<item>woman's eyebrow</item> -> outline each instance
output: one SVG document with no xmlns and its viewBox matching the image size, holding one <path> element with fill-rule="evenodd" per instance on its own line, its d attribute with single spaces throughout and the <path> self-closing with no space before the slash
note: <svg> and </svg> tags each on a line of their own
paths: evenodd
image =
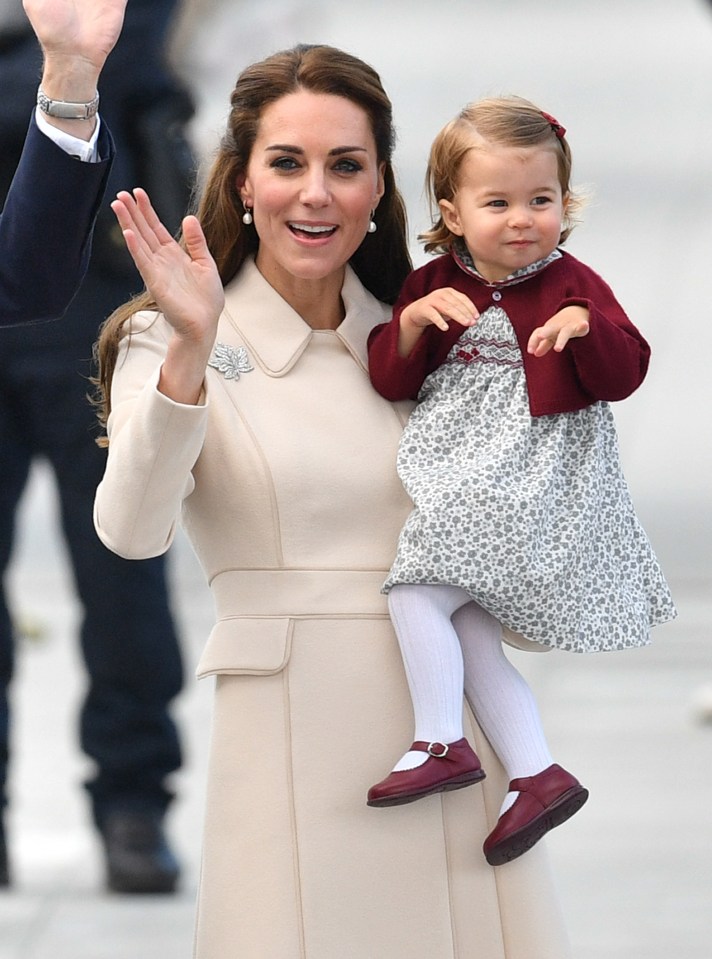
<svg viewBox="0 0 712 959">
<path fill-rule="evenodd" d="M 301 155 L 305 152 L 303 148 L 294 145 L 284 144 L 274 144 L 265 148 L 267 152 L 278 152 L 291 153 Z M 363 146 L 342 146 L 333 148 L 329 152 L 329 156 L 336 156 L 348 153 L 359 152 L 367 152 L 367 148 Z"/>
</svg>

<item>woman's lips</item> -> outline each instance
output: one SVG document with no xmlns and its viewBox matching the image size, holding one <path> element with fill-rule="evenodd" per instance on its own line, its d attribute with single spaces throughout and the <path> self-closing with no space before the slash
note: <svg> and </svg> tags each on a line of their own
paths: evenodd
<svg viewBox="0 0 712 959">
<path fill-rule="evenodd" d="M 326 239 L 334 234 L 338 228 L 334 225 L 324 224 L 315 224 L 296 222 L 290 222 L 288 226 L 290 230 L 295 236 L 312 240 Z"/>
</svg>

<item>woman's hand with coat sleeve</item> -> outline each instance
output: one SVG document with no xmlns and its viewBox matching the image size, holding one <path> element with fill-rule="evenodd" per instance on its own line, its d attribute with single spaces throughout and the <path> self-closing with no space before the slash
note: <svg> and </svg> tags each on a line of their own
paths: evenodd
<svg viewBox="0 0 712 959">
<path fill-rule="evenodd" d="M 94 524 L 100 539 L 113 552 L 132 560 L 163 554 L 171 544 L 177 528 L 183 500 L 194 488 L 192 469 L 201 451 L 207 426 L 207 396 L 204 391 L 198 404 L 178 404 L 158 390 L 159 375 L 172 333 L 171 327 L 159 313 L 140 313 L 132 317 L 129 334 L 122 339 L 112 386 L 112 410 L 107 425 L 109 448 L 104 476 L 97 490 L 94 507 Z"/>
<path fill-rule="evenodd" d="M 225 301 L 222 283 L 197 219 L 189 215 L 183 222 L 183 246 L 176 242 L 157 217 L 144 190 L 136 189 L 133 194 L 122 191 L 112 205 L 137 268 L 161 313 L 136 314 L 121 343 L 112 382 L 111 414 L 107 423 L 109 450 L 106 471 L 95 498 L 95 527 L 105 546 L 127 558 L 144 558 L 165 552 L 174 537 L 183 500 L 193 489 L 192 469 L 202 448 L 207 422 L 205 371 L 215 341 L 217 323 Z"/>
<path fill-rule="evenodd" d="M 215 340 L 218 320 L 224 305 L 224 291 L 216 265 L 209 251 L 200 224 L 195 216 L 187 216 L 183 222 L 183 245 L 178 244 L 158 218 L 144 190 L 136 189 L 133 194 L 122 191 L 111 205 L 122 229 L 128 249 L 147 288 L 173 331 L 159 378 L 159 391 L 177 403 L 197 403 L 202 389 L 205 371 Z"/>
</svg>

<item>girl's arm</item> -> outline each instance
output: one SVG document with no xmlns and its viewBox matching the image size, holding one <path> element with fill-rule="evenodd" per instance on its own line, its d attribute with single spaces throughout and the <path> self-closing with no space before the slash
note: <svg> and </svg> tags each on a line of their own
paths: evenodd
<svg viewBox="0 0 712 959">
<path fill-rule="evenodd" d="M 450 287 L 441 288 L 427 292 L 420 289 L 420 277 L 417 270 L 406 282 L 395 306 L 391 322 L 374 328 L 369 338 L 369 370 L 373 386 L 388 400 L 415 399 L 426 376 L 437 367 L 444 340 L 439 334 L 450 332 L 450 320 L 456 325 L 456 338 L 460 336 L 461 328 L 474 325 L 479 314 L 471 300 L 464 294 Z"/>
<path fill-rule="evenodd" d="M 596 400 L 620 401 L 633 393 L 641 384 L 646 375 L 650 356 L 650 347 L 640 332 L 629 319 L 607 283 L 593 270 L 571 257 L 564 297 L 553 317 L 531 335 L 529 352 L 538 358 L 551 350 L 570 352 L 578 379 L 584 391 Z"/>
<path fill-rule="evenodd" d="M 471 327 L 475 322 L 479 315 L 476 307 L 466 295 L 450 287 L 435 290 L 418 299 L 405 305 L 400 312 L 399 321 L 398 354 L 406 360 L 410 355 L 428 326 L 434 326 L 445 333 L 449 328 L 449 321 L 454 321 L 464 327 Z"/>
</svg>

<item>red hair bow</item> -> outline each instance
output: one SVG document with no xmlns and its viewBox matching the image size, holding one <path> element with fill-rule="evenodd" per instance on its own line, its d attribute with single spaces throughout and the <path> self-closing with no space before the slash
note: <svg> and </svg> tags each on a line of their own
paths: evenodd
<svg viewBox="0 0 712 959">
<path fill-rule="evenodd" d="M 547 121 L 550 125 L 557 138 L 563 139 L 566 133 L 566 129 L 551 115 L 541 110 L 541 114 Z"/>
</svg>

